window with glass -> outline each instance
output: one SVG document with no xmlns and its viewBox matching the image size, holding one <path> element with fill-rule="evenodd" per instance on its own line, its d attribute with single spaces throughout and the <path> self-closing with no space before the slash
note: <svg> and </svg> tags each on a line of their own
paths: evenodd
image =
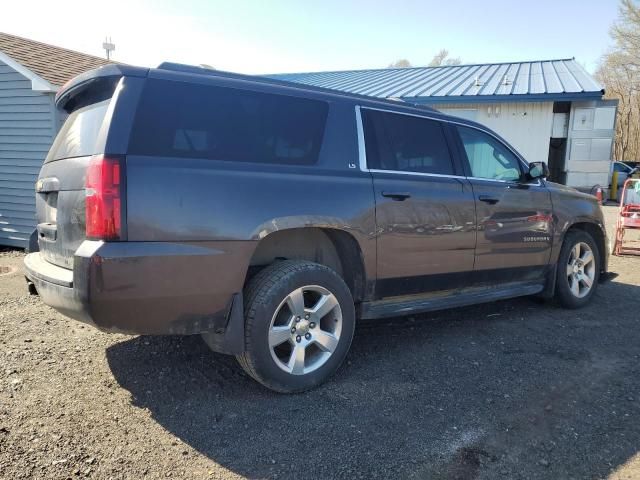
<svg viewBox="0 0 640 480">
<path fill-rule="evenodd" d="M 131 154 L 274 164 L 310 165 L 318 162 L 329 107 L 326 102 L 305 98 L 191 83 L 149 79 L 142 95 L 131 136 L 129 150 Z"/>
<path fill-rule="evenodd" d="M 478 178 L 506 181 L 515 181 L 521 179 L 522 173 L 519 159 L 504 145 L 493 137 L 479 130 L 472 128 L 458 126 L 457 128 L 466 154 L 471 172 L 471 176 Z"/>
<path fill-rule="evenodd" d="M 362 109 L 367 159 L 367 165 L 371 169 L 449 175 L 454 173 L 453 164 L 441 123 L 437 121 L 413 116 L 372 110 Z"/>
</svg>

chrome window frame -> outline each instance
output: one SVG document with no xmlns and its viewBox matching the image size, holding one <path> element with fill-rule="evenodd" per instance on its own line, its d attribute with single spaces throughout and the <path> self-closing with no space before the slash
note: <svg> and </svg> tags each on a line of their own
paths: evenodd
<svg viewBox="0 0 640 480">
<path fill-rule="evenodd" d="M 408 116 L 451 124 L 473 129 L 486 134 L 492 137 L 516 157 L 525 172 L 529 168 L 528 165 L 516 151 L 491 132 L 475 126 L 453 120 L 434 117 L 427 114 L 423 115 L 380 108 L 356 105 L 355 109 L 357 130 L 359 166 L 361 171 L 372 173 L 386 173 L 432 177 L 476 180 L 509 184 L 520 184 L 520 182 L 512 180 L 504 180 L 458 175 L 440 174 L 417 172 L 393 170 L 373 169 L 367 168 L 366 147 L 362 117 L 362 109 L 377 111 Z M 537 183 L 525 183 L 526 185 L 537 186 L 543 186 L 542 182 L 538 179 Z"/>
</svg>

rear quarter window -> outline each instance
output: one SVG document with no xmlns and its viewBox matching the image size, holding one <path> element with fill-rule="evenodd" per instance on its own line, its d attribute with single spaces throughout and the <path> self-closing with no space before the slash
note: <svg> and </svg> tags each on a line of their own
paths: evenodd
<svg viewBox="0 0 640 480">
<path fill-rule="evenodd" d="M 304 165 L 317 163 L 323 136 L 328 110 L 326 102 L 295 97 L 236 89 L 170 81 L 149 79 L 141 98 L 130 140 L 129 153 L 137 155 L 194 158 L 241 162 Z"/>
</svg>

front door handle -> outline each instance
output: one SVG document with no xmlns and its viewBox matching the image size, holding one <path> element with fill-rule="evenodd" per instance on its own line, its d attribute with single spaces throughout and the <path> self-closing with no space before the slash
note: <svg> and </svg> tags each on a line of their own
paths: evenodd
<svg viewBox="0 0 640 480">
<path fill-rule="evenodd" d="M 388 192 L 384 191 L 381 193 L 383 197 L 390 198 L 397 201 L 403 201 L 411 197 L 411 194 L 407 192 Z"/>
<path fill-rule="evenodd" d="M 496 197 L 489 195 L 479 195 L 479 199 L 480 201 L 488 203 L 492 205 L 498 203 L 500 199 Z"/>
</svg>

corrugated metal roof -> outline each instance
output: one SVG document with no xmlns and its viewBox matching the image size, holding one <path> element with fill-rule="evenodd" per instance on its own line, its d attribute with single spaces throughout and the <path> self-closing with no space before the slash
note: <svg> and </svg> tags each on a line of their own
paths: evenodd
<svg viewBox="0 0 640 480">
<path fill-rule="evenodd" d="M 575 59 L 560 59 L 523 62 L 465 65 L 430 67 L 396 68 L 362 70 L 281 74 L 267 75 L 272 78 L 381 98 L 397 98 L 416 103 L 447 103 L 465 101 L 473 102 L 486 101 L 549 100 L 600 98 L 605 90 Z"/>
</svg>

